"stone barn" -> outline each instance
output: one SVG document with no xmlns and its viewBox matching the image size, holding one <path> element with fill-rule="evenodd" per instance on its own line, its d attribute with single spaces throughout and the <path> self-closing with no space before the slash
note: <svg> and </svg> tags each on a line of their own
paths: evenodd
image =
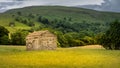
<svg viewBox="0 0 120 68">
<path fill-rule="evenodd" d="M 32 33 L 29 34 L 26 38 L 26 46 L 27 50 L 55 50 L 57 47 L 57 37 L 53 34 L 47 30 L 43 31 L 36 31 Z"/>
</svg>

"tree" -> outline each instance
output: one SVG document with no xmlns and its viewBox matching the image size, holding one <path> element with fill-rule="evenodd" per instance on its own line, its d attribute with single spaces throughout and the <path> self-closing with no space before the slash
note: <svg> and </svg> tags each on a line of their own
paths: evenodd
<svg viewBox="0 0 120 68">
<path fill-rule="evenodd" d="M 57 35 L 58 42 L 60 47 L 69 47 L 68 41 L 67 40 L 63 34 L 63 33 L 59 31 L 56 31 L 53 33 Z"/>
<path fill-rule="evenodd" d="M 5 35 L 1 37 L 0 40 L 0 44 L 5 45 L 9 45 L 10 44 L 10 40 L 8 36 L 6 35 Z"/>
<path fill-rule="evenodd" d="M 84 43 L 86 43 L 88 45 L 96 44 L 96 42 L 94 38 L 87 36 L 86 36 L 80 40 L 84 41 Z"/>
<path fill-rule="evenodd" d="M 85 44 L 84 42 L 78 39 L 79 37 L 77 33 L 71 33 L 73 32 L 64 34 L 64 36 L 67 40 L 69 47 L 82 46 L 86 45 Z"/>
<path fill-rule="evenodd" d="M 40 16 L 38 18 L 38 22 L 42 22 L 42 18 L 44 17 Z"/>
<path fill-rule="evenodd" d="M 72 18 L 70 16 L 69 21 L 72 21 Z"/>
<path fill-rule="evenodd" d="M 86 45 L 83 41 L 79 40 L 73 40 L 74 47 L 75 46 L 82 46 Z"/>
<path fill-rule="evenodd" d="M 9 39 L 8 38 L 8 34 L 9 32 L 5 27 L 1 26 L 0 27 L 0 44 L 7 44 L 7 43 Z"/>
<path fill-rule="evenodd" d="M 20 17 L 22 14 L 22 12 L 18 11 L 17 13 Z"/>
<path fill-rule="evenodd" d="M 25 45 L 25 39 L 28 33 L 27 31 L 18 30 L 18 31 L 12 34 L 11 33 L 11 37 L 12 45 Z"/>
<path fill-rule="evenodd" d="M 31 13 L 27 16 L 30 18 L 35 18 L 35 15 Z"/>
<path fill-rule="evenodd" d="M 3 35 L 7 35 L 7 37 L 9 32 L 5 27 L 1 26 L 0 27 L 0 37 L 5 36 Z"/>
<path fill-rule="evenodd" d="M 101 45 L 103 45 L 106 49 L 119 50 L 120 50 L 120 23 L 117 19 L 116 21 L 111 23 L 110 26 L 110 27 L 106 33 L 102 36 L 100 41 Z"/>
</svg>

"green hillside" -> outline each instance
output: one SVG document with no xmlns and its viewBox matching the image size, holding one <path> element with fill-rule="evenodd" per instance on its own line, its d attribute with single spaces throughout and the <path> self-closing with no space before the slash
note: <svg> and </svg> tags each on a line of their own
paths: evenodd
<svg viewBox="0 0 120 68">
<path fill-rule="evenodd" d="M 38 25 L 38 21 L 37 20 L 39 16 L 43 16 L 50 20 L 59 19 L 68 18 L 72 18 L 72 22 L 71 20 L 70 23 L 80 23 L 85 22 L 92 23 L 96 23 L 100 24 L 99 23 L 103 25 L 104 24 L 108 22 L 110 22 L 116 19 L 119 19 L 120 17 L 120 13 L 103 12 L 102 12 L 91 10 L 80 8 L 71 7 L 55 6 L 34 6 L 32 7 L 28 7 L 17 9 L 10 10 L 4 13 L 0 14 L 0 25 L 2 25 L 6 27 L 11 31 L 13 31 L 15 29 L 29 29 L 30 27 L 20 22 L 16 22 L 15 19 L 17 17 L 27 18 L 31 19 L 34 23 Z M 16 24 L 17 25 L 13 28 L 9 28 L 9 26 L 8 26 L 10 22 L 15 22 Z M 35 18 L 29 18 L 30 15 L 34 17 Z M 101 25 L 101 28 L 105 28 L 105 26 L 102 27 Z"/>
<path fill-rule="evenodd" d="M 104 12 L 97 11 L 93 10 L 91 10 L 80 8 L 71 7 L 57 6 L 31 6 L 33 7 L 28 7 L 16 9 L 13 9 L 6 12 L 0 14 L 0 25 L 5 27 L 10 31 L 11 39 L 7 41 L 10 42 L 7 44 L 17 45 L 21 45 L 25 44 L 25 38 L 27 34 L 27 33 L 40 30 L 46 30 L 46 29 L 52 32 L 56 35 L 57 35 L 58 41 L 58 46 L 65 47 L 81 46 L 86 45 L 94 44 L 98 44 L 99 39 L 102 35 L 109 27 L 109 25 L 110 23 L 116 21 L 114 20 L 119 20 L 120 16 L 120 13 Z M 7 40 L 7 37 L 3 35 L 2 40 Z M 18 41 L 17 43 L 15 42 Z M 28 32 L 25 32 L 26 31 Z M 9 37 L 10 39 L 10 36 Z"/>
</svg>

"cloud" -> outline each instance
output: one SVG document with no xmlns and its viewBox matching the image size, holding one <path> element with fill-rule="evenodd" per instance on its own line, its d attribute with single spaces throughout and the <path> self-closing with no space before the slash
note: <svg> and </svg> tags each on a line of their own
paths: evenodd
<svg viewBox="0 0 120 68">
<path fill-rule="evenodd" d="M 87 8 L 98 10 L 105 11 L 115 11 L 120 12 L 120 7 L 119 9 L 120 4 L 120 0 L 0 0 L 0 12 L 7 11 L 5 10 L 16 8 L 21 8 L 26 6 L 30 6 L 43 5 L 54 5 L 69 6 L 83 5 L 87 5 Z"/>
<path fill-rule="evenodd" d="M 5 1 L 0 1 L 0 12 L 3 12 L 9 9 L 15 8 L 19 8 L 21 6 L 18 6 L 22 4 L 22 2 L 15 1 L 11 0 L 7 1 L 8 0 L 3 0 Z"/>
<path fill-rule="evenodd" d="M 100 4 L 102 5 L 86 5 L 78 6 L 84 8 L 97 10 L 102 11 L 109 11 L 116 12 L 120 12 L 120 7 L 119 9 L 120 4 L 120 0 L 105 0 Z"/>
<path fill-rule="evenodd" d="M 102 6 L 101 10 L 110 11 L 115 11 L 120 12 L 120 7 L 119 9 L 120 4 L 120 0 L 104 0 L 104 3 L 102 3 L 101 8 Z"/>
<path fill-rule="evenodd" d="M 43 5 L 56 5 L 69 6 L 81 5 L 86 4 L 100 4 L 100 1 L 102 0 L 86 0 L 88 1 L 82 0 L 0 0 L 0 12 L 3 12 L 9 9 L 17 8 L 21 8 L 26 6 L 30 6 Z"/>
</svg>

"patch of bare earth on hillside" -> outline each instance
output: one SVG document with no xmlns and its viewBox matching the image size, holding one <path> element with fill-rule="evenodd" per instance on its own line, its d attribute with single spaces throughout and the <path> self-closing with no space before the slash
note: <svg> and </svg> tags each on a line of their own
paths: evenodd
<svg viewBox="0 0 120 68">
<path fill-rule="evenodd" d="M 74 47 L 71 48 L 75 48 L 88 49 L 104 49 L 104 47 L 100 45 L 86 45 L 86 46 Z"/>
<path fill-rule="evenodd" d="M 104 49 L 103 46 L 99 45 L 89 45 L 80 47 L 81 48 L 92 49 Z"/>
</svg>

